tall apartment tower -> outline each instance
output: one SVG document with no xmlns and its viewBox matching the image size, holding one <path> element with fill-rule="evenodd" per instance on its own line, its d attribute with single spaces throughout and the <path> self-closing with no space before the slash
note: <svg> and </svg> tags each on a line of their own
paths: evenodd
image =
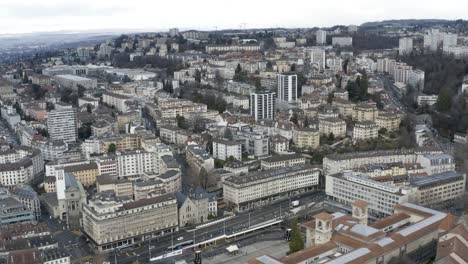
<svg viewBox="0 0 468 264">
<path fill-rule="evenodd" d="M 255 117 L 255 121 L 262 119 L 274 119 L 275 110 L 276 102 L 276 93 L 267 91 L 266 92 L 250 93 L 250 112 L 251 116 Z"/>
<path fill-rule="evenodd" d="M 318 30 L 316 33 L 316 41 L 317 45 L 325 45 L 326 43 L 326 38 L 327 32 L 323 30 Z"/>
<path fill-rule="evenodd" d="M 65 142 L 75 142 L 77 138 L 77 119 L 75 110 L 70 106 L 63 106 L 58 109 L 48 112 L 47 120 L 47 124 L 49 135 L 52 140 L 62 140 Z"/>
<path fill-rule="evenodd" d="M 297 99 L 297 75 L 293 74 L 277 74 L 277 95 L 278 101 L 287 102 L 295 102 Z"/>
<path fill-rule="evenodd" d="M 411 53 L 413 49 L 413 39 L 411 38 L 400 38 L 399 41 L 399 55 L 405 55 Z"/>
</svg>

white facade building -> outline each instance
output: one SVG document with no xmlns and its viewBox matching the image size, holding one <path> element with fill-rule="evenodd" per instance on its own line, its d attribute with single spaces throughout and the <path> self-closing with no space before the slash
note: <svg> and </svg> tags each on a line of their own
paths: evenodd
<svg viewBox="0 0 468 264">
<path fill-rule="evenodd" d="M 47 121 L 47 126 L 50 137 L 53 140 L 62 140 L 65 142 L 75 142 L 77 138 L 78 131 L 77 124 L 77 119 L 75 110 L 71 106 L 64 106 L 59 109 L 52 110 L 48 112 Z"/>
<path fill-rule="evenodd" d="M 277 74 L 277 97 L 279 101 L 288 102 L 295 102 L 297 99 L 297 75 L 293 74 Z"/>
<path fill-rule="evenodd" d="M 250 112 L 253 117 L 257 120 L 264 119 L 269 119 L 273 120 L 274 118 L 276 103 L 276 92 L 260 92 L 258 93 L 250 93 Z"/>
</svg>

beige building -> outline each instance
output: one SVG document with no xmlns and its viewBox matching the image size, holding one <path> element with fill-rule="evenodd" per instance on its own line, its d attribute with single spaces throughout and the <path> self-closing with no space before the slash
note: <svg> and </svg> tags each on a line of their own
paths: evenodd
<svg viewBox="0 0 468 264">
<path fill-rule="evenodd" d="M 278 155 L 269 157 L 261 160 L 261 169 L 267 170 L 284 168 L 301 165 L 305 165 L 306 163 L 306 158 L 299 154 L 288 154 L 286 155 Z"/>
<path fill-rule="evenodd" d="M 324 119 L 320 119 L 319 122 L 319 130 L 320 134 L 325 135 L 333 134 L 336 137 L 345 137 L 346 135 L 346 122 L 343 120 L 339 118 L 326 118 Z"/>
<path fill-rule="evenodd" d="M 374 121 L 378 114 L 378 111 L 376 106 L 371 104 L 365 103 L 360 103 L 353 108 L 353 121 L 357 122 L 370 121 Z"/>
<path fill-rule="evenodd" d="M 84 186 L 87 186 L 94 185 L 96 181 L 96 177 L 98 176 L 98 167 L 96 163 L 94 162 L 90 162 L 86 164 L 81 164 L 72 166 L 68 166 L 64 168 L 64 171 L 73 174 L 78 181 Z"/>
<path fill-rule="evenodd" d="M 129 107 L 127 102 L 131 101 L 130 100 L 130 97 L 121 94 L 108 92 L 104 92 L 102 96 L 103 99 L 103 103 L 113 107 L 120 112 L 124 113 L 128 111 Z"/>
<path fill-rule="evenodd" d="M 308 148 L 315 149 L 319 147 L 320 143 L 320 134 L 318 130 L 310 128 L 302 128 L 304 129 L 299 129 L 294 132 L 293 140 L 296 146 L 300 148 Z"/>
<path fill-rule="evenodd" d="M 99 252 L 108 251 L 121 246 L 135 244 L 152 238 L 161 236 L 167 233 L 177 231 L 178 227 L 178 218 L 177 201 L 173 194 L 128 202 L 112 196 L 105 194 L 107 196 L 97 196 L 93 199 L 83 206 L 83 231 L 89 238 L 92 244 Z"/>
<path fill-rule="evenodd" d="M 388 131 L 393 131 L 398 130 L 400 125 L 401 119 L 399 114 L 393 112 L 379 111 L 378 115 L 375 119 L 375 122 L 379 128 L 380 129 L 384 128 Z"/>
<path fill-rule="evenodd" d="M 355 125 L 353 129 L 353 140 L 362 140 L 373 139 L 378 137 L 378 127 L 374 122 L 370 121 L 362 121 L 364 122 L 359 122 L 355 123 Z"/>
<path fill-rule="evenodd" d="M 97 177 L 96 184 L 97 192 L 99 193 L 108 191 L 112 191 L 114 192 L 116 197 L 125 197 L 129 198 L 133 197 L 133 182 L 127 179 L 119 179 L 116 177 L 109 175 L 99 175 L 101 176 Z"/>
<path fill-rule="evenodd" d="M 454 200 L 458 199 L 464 195 L 465 191 L 466 174 L 453 171 L 449 171 L 447 172 L 439 173 L 423 177 L 414 177 L 410 182 L 411 185 L 417 187 L 416 198 L 416 203 L 423 206 L 427 206 L 434 208 L 437 206 L 442 206 L 451 205 Z"/>
<path fill-rule="evenodd" d="M 311 165 L 306 164 L 277 169 L 266 170 L 251 173 L 244 176 L 233 176 L 226 178 L 223 184 L 224 201 L 228 204 L 232 205 L 238 210 L 244 210 L 264 204 L 268 203 L 279 198 L 286 197 L 317 188 L 319 181 L 320 169 Z"/>
<path fill-rule="evenodd" d="M 344 99 L 335 97 L 334 99 L 333 97 L 332 105 L 338 108 L 339 113 L 341 117 L 353 117 L 354 109 L 354 108 L 356 105 L 356 104 Z"/>
</svg>

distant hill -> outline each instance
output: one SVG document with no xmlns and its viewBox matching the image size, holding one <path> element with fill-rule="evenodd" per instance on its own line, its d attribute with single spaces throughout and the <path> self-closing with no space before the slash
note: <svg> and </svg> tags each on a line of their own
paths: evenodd
<svg viewBox="0 0 468 264">
<path fill-rule="evenodd" d="M 443 25 L 456 24 L 460 23 L 464 24 L 468 24 L 468 21 L 464 20 L 455 20 L 433 19 L 402 19 L 400 20 L 388 20 L 371 22 L 367 22 L 362 24 L 361 27 L 368 27 L 391 26 L 397 26 L 401 27 L 410 26 L 425 26 L 438 25 L 436 24 Z"/>
</svg>

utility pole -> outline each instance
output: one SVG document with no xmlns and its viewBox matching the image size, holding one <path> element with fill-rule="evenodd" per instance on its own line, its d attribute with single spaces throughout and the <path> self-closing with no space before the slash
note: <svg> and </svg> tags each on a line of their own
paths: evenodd
<svg viewBox="0 0 468 264">
<path fill-rule="evenodd" d="M 114 263 L 117 264 L 117 260 L 116 253 L 117 249 L 114 249 Z"/>
<path fill-rule="evenodd" d="M 173 252 L 174 248 L 173 235 L 173 231 L 171 231 L 171 252 Z"/>
<path fill-rule="evenodd" d="M 226 235 L 226 219 L 224 219 L 223 223 L 224 235 Z"/>
<path fill-rule="evenodd" d="M 248 218 L 248 226 L 250 229 L 251 223 L 251 214 L 249 211 Z"/>
</svg>

